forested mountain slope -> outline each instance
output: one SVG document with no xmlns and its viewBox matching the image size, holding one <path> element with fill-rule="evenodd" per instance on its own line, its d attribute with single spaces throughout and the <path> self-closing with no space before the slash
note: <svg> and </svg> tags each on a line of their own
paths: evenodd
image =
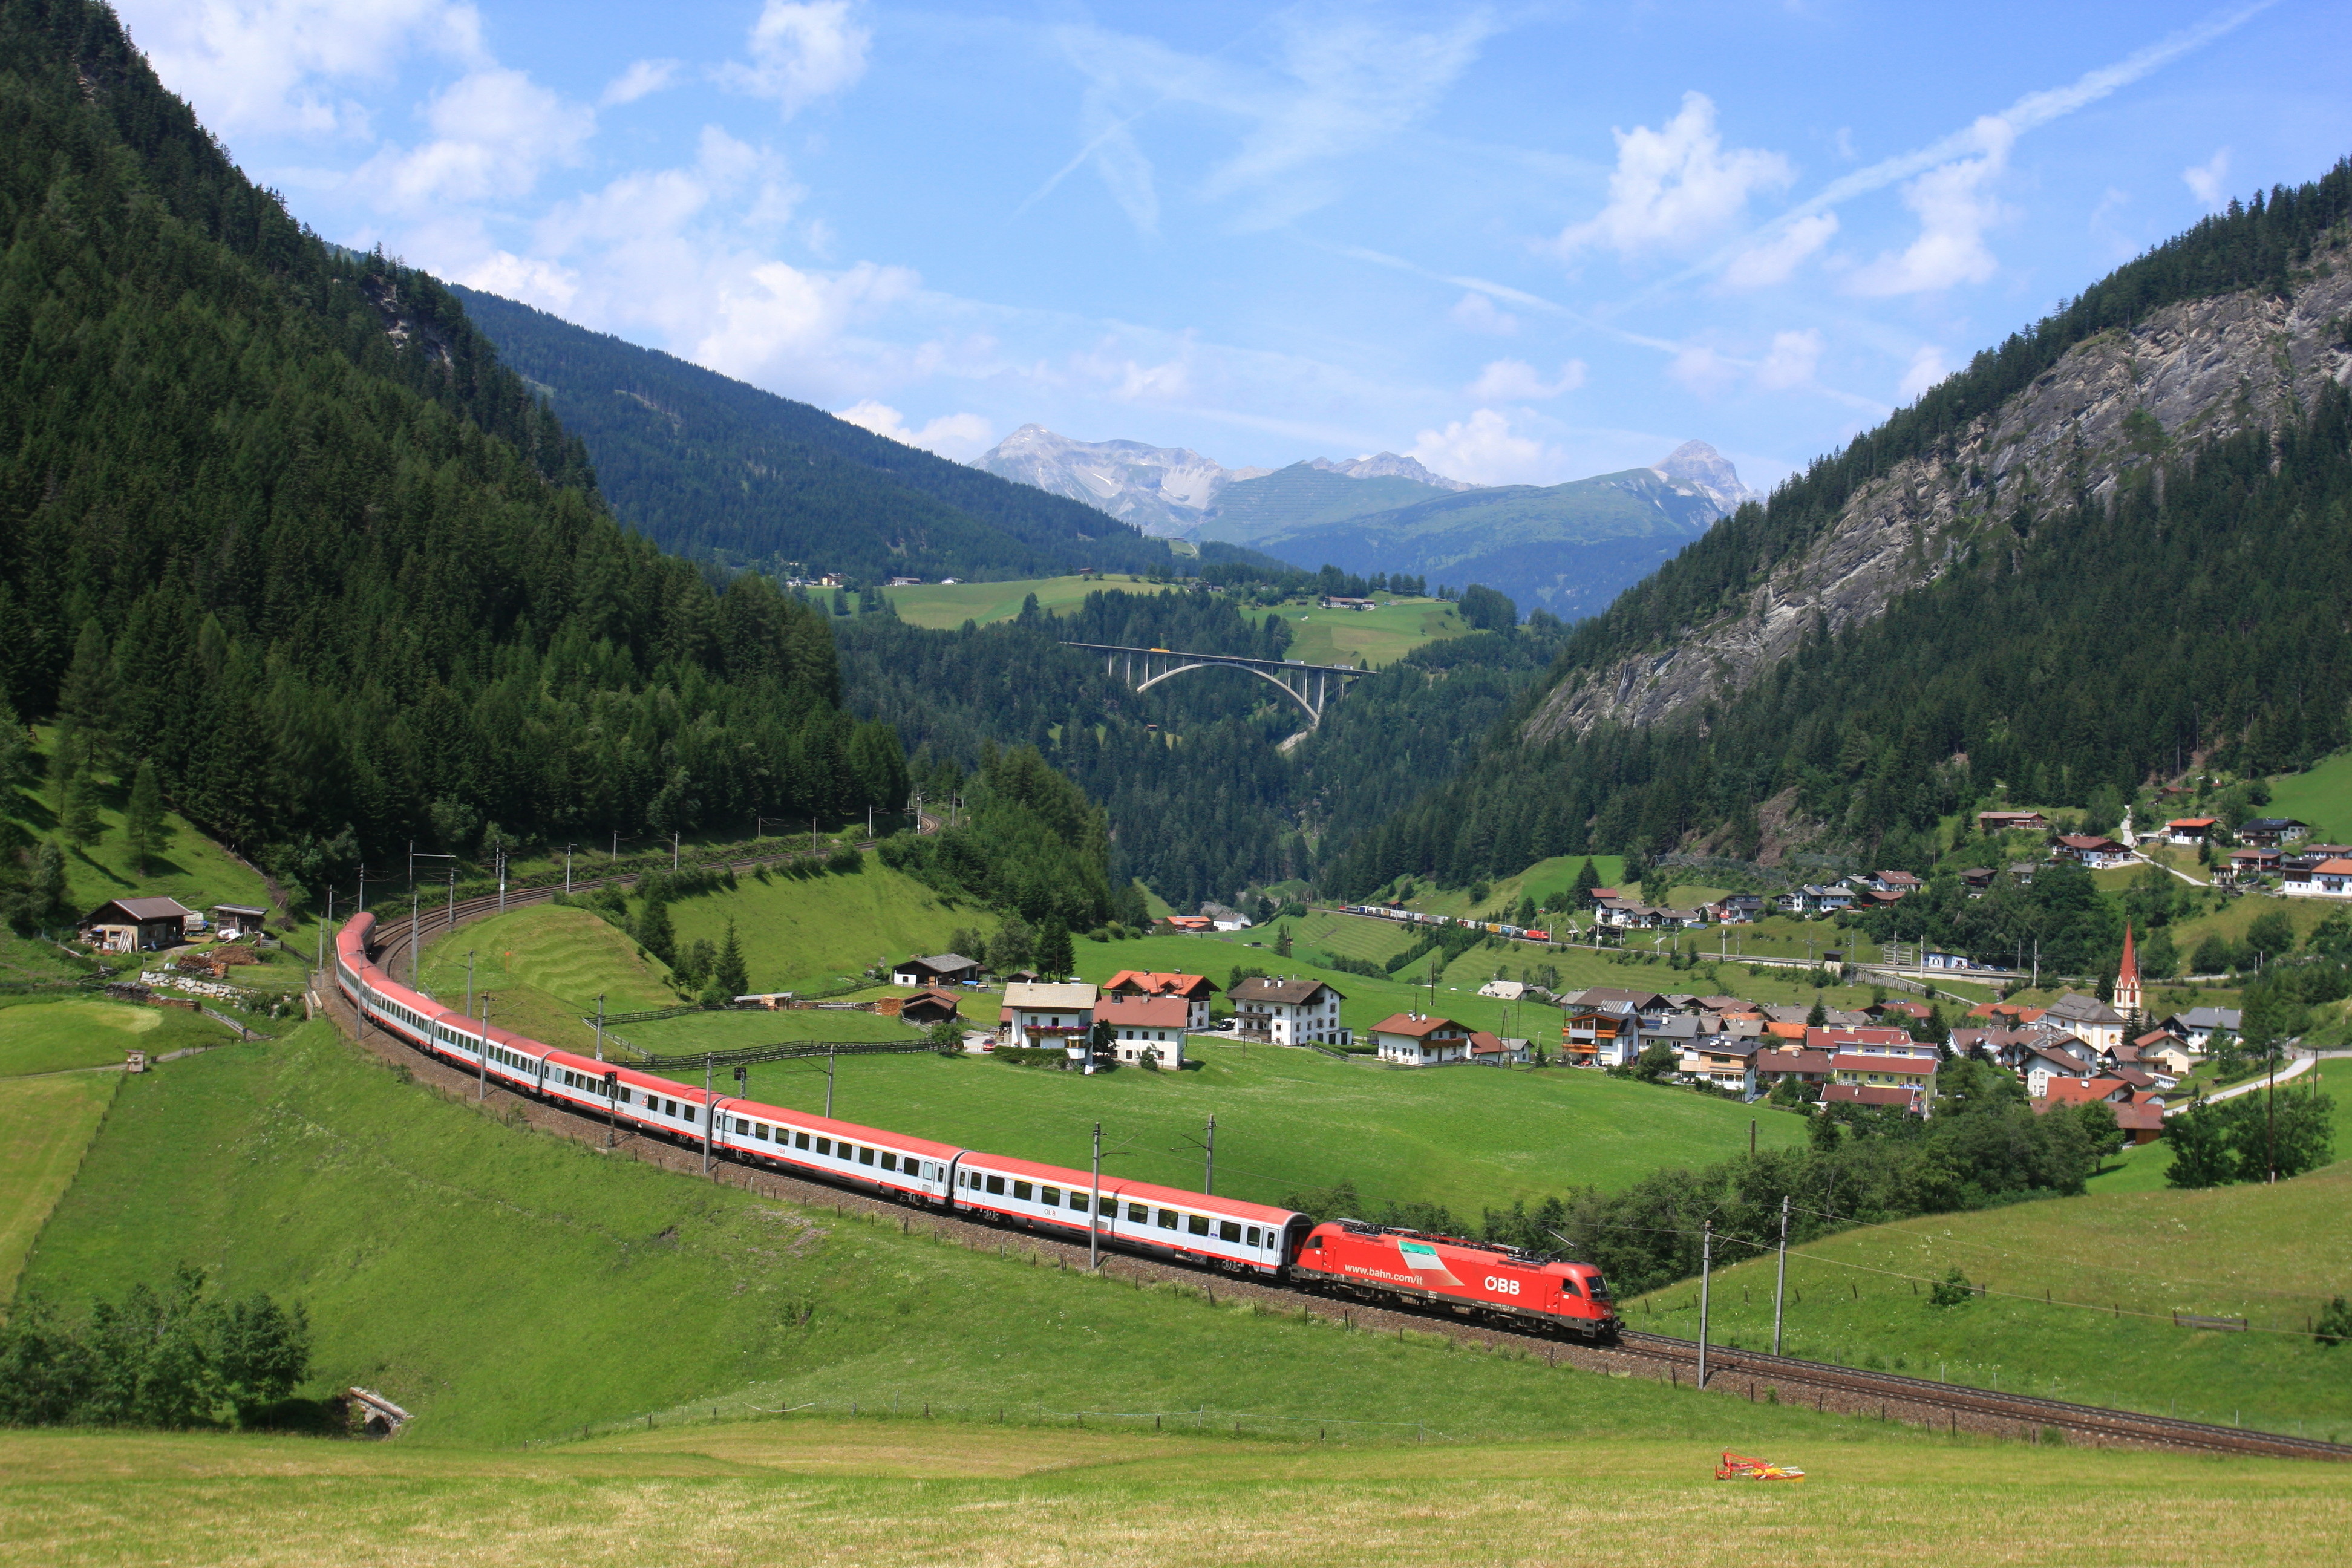
<svg viewBox="0 0 2352 1568">
<path fill-rule="evenodd" d="M 1757 506 L 1746 506 L 1571 636 L 1546 689 L 1530 695 L 1512 732 L 1460 779 L 1360 839 L 1333 879 L 1341 889 L 1372 887 L 1402 871 L 1463 880 L 1580 849 L 1663 851 L 1699 837 L 1739 856 L 1811 835 L 1896 866 L 1921 859 L 1934 817 L 2007 788 L 2043 805 L 2083 805 L 2103 784 L 2123 792 L 2201 760 L 2250 772 L 2294 768 L 2345 743 L 2352 679 L 2352 278 L 2346 243 L 2352 167 L 2340 164 L 2320 182 L 2237 206 L 2118 272 Z"/>
<path fill-rule="evenodd" d="M 471 847 L 488 820 L 524 833 L 630 831 L 740 813 L 862 809 L 894 745 L 855 746 L 824 618 L 751 577 L 715 593 L 701 571 L 615 524 L 595 490 L 585 456 L 428 276 L 323 245 L 246 178 L 131 47 L 110 11 L 88 0 L 0 0 L 0 699 L 26 718 L 56 717 L 69 763 L 51 783 L 70 839 L 77 788 L 150 764 L 181 812 L 286 877 L 311 882 L 407 839 Z M 0 882 L 22 876 L 21 846 L 7 846 Z"/>
<path fill-rule="evenodd" d="M 1085 567 L 1136 573 L 1171 565 L 1169 548 L 1097 510 L 878 436 L 811 405 L 782 398 L 666 353 L 638 347 L 502 298 L 461 288 L 454 290 L 508 364 L 544 390 L 566 427 L 583 439 L 607 498 L 623 520 L 677 553 L 788 575 L 838 572 L 867 584 L 896 574 L 1002 579 L 1057 575 Z"/>
</svg>

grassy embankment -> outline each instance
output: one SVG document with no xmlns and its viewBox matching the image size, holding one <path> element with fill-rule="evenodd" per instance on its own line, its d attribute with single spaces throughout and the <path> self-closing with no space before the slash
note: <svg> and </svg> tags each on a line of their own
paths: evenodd
<svg viewBox="0 0 2352 1568">
<path fill-rule="evenodd" d="M 2163 1144 L 2137 1149 L 2125 1171 L 2158 1176 L 2143 1190 L 2095 1184 L 2092 1194 L 1977 1213 L 1909 1220 L 1846 1233 L 1790 1252 L 1785 1342 L 1789 1353 L 2032 1394 L 2343 1438 L 2352 1436 L 2352 1346 L 2319 1347 L 2304 1331 L 2330 1297 L 2352 1294 L 2352 1237 L 2340 1221 L 2352 1194 L 2352 1159 L 2283 1184 L 2179 1192 L 2160 1186 Z M 1752 1348 L 1769 1348 L 1773 1260 L 1769 1256 L 1718 1271 L 1712 1292 L 1711 1334 Z M 1628 1305 L 1636 1326 L 1680 1335 L 1696 1331 L 1696 1288 L 1684 1284 Z M 2326 1086 L 2337 1100 L 2337 1151 L 2352 1155 L 2352 1062 L 2331 1062 Z M 1927 1283 L 1955 1269 L 1995 1294 L 1942 1309 L 1929 1304 Z M 2172 1312 L 2248 1319 L 2251 1332 L 2210 1331 L 2174 1326 Z"/>
<path fill-rule="evenodd" d="M 893 1223 L 801 1209 L 524 1130 L 415 1088 L 318 1023 L 274 1046 L 232 1046 L 121 1083 L 114 1106 L 31 1256 L 26 1285 L 68 1303 L 157 1278 L 183 1260 L 209 1268 L 230 1292 L 261 1289 L 306 1301 L 318 1327 L 315 1387 L 375 1386 L 419 1415 L 402 1445 L 539 1438 L 653 1412 L 673 1420 L 719 1405 L 738 1415 L 815 1402 L 965 1412 L 1202 1411 L 1217 1426 L 1265 1433 L 1321 1420 L 1354 1437 L 1412 1429 L 1463 1441 L 1609 1434 L 1612 1441 L 1824 1440 L 1873 1429 L 1794 1411 L 1698 1404 L 1686 1395 L 1409 1336 L 1383 1338 L 1203 1300 L 1198 1293 L 1084 1278 L 913 1234 Z"/>
<path fill-rule="evenodd" d="M 227 1561 L 300 1568 L 320 1562 L 636 1564 L 651 1560 L 841 1564 L 1020 1563 L 1353 1565 L 1553 1561 L 1678 1568 L 1863 1561 L 2336 1563 L 2352 1532 L 2352 1482 L 2340 1467 L 2284 1461 L 2223 1461 L 1975 1443 L 1843 1443 L 1743 1438 L 1809 1471 L 1801 1487 L 1712 1481 L 1720 1440 L 1546 1442 L 1402 1452 L 1087 1430 L 1019 1431 L 942 1422 L 802 1419 L 643 1433 L 528 1454 L 247 1438 L 44 1433 L 0 1436 L 0 1561 L 145 1563 Z"/>
</svg>

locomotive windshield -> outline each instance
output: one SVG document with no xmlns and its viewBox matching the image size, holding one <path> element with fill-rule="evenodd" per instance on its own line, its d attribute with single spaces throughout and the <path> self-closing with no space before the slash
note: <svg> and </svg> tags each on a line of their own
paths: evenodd
<svg viewBox="0 0 2352 1568">
<path fill-rule="evenodd" d="M 1596 1271 L 1587 1279 L 1590 1298 L 1596 1300 L 1607 1300 L 1611 1299 L 1611 1294 L 1603 1278 Z"/>
</svg>

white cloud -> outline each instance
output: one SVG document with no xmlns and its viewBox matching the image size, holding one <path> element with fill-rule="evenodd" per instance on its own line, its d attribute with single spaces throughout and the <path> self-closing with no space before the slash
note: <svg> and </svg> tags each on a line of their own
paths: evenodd
<svg viewBox="0 0 2352 1568">
<path fill-rule="evenodd" d="M 1784 282 L 1801 263 L 1823 247 L 1841 226 L 1835 214 L 1825 213 L 1799 219 L 1759 245 L 1737 255 L 1726 268 L 1721 280 L 1726 287 L 1738 289 L 1767 287 Z"/>
<path fill-rule="evenodd" d="M 1113 399 L 1127 403 L 1179 404 L 1195 394 L 1193 373 L 1194 355 L 1192 342 L 1185 342 L 1175 355 L 1155 364 L 1118 353 L 1113 340 L 1106 339 L 1091 352 L 1072 356 L 1072 367 L 1080 377 L 1096 384 Z"/>
<path fill-rule="evenodd" d="M 427 107 L 425 119 L 436 139 L 409 152 L 388 147 L 357 172 L 353 183 L 394 210 L 425 211 L 452 205 L 515 198 L 529 193 L 545 165 L 571 161 L 593 130 L 593 113 L 534 83 L 522 72 L 494 67 L 470 72 L 438 93 Z"/>
<path fill-rule="evenodd" d="M 355 101 L 334 96 L 330 84 L 387 82 L 408 54 L 421 49 L 475 65 L 485 63 L 479 14 L 461 0 L 119 0 L 117 9 L 166 85 L 198 106 L 208 128 L 226 134 L 252 132 L 366 135 L 368 112 Z"/>
<path fill-rule="evenodd" d="M 1448 423 L 1443 430 L 1422 429 L 1408 454 L 1434 472 L 1480 484 L 1558 483 L 1567 462 L 1564 454 L 1536 438 L 1515 434 L 1507 415 L 1482 406 L 1466 420 Z"/>
<path fill-rule="evenodd" d="M 1898 384 L 1898 398 L 1906 403 L 1915 399 L 1953 374 L 1940 348 L 1930 345 L 1922 347 L 1916 352 Z"/>
<path fill-rule="evenodd" d="M 854 20 L 854 0 L 768 0 L 747 41 L 751 64 L 732 63 L 721 68 L 719 79 L 727 85 L 756 96 L 776 100 L 787 119 L 817 100 L 848 89 L 863 76 L 871 34 Z"/>
<path fill-rule="evenodd" d="M 1505 359 L 1490 363 L 1466 391 L 1468 396 L 1485 403 L 1543 401 L 1583 386 L 1588 369 L 1581 360 L 1571 360 L 1563 364 L 1558 381 L 1547 382 L 1532 366 L 1519 360 Z"/>
<path fill-rule="evenodd" d="M 903 444 L 922 448 L 959 461 L 967 461 L 985 451 L 992 443 L 992 426 L 978 414 L 960 413 L 936 417 L 918 430 L 909 430 L 898 410 L 869 398 L 837 412 L 838 418 Z"/>
<path fill-rule="evenodd" d="M 1235 150 L 1208 170 L 1197 191 L 1205 200 L 1239 205 L 1235 221 L 1243 229 L 1272 226 L 1337 198 L 1342 186 L 1333 165 L 1387 142 L 1428 113 L 1472 61 L 1496 23 L 1483 8 L 1423 31 L 1405 31 L 1352 5 L 1325 3 L 1285 9 L 1263 26 L 1276 38 L 1272 59 L 1261 65 L 1236 62 L 1233 50 L 1190 56 L 1148 37 L 1073 25 L 1055 34 L 1067 59 L 1087 79 L 1077 152 L 1014 209 L 1025 212 L 1079 167 L 1092 164 L 1138 228 L 1155 233 L 1159 216 L 1153 166 L 1134 132 L 1138 122 L 1181 107 L 1202 110 L 1243 126 Z"/>
<path fill-rule="evenodd" d="M 1463 330 L 1494 336 L 1508 336 L 1517 334 L 1519 324 L 1518 318 L 1498 309 L 1486 294 L 1475 290 L 1467 293 L 1448 311 L 1448 319 Z"/>
<path fill-rule="evenodd" d="M 603 107 L 625 105 L 667 89 L 674 84 L 681 68 L 681 62 L 674 59 L 641 59 L 634 62 L 605 89 L 600 99 Z"/>
<path fill-rule="evenodd" d="M 1755 369 L 1756 384 L 1767 390 L 1784 390 L 1811 384 L 1824 346 L 1822 334 L 1816 330 L 1778 331 L 1765 358 Z"/>
<path fill-rule="evenodd" d="M 1991 278 L 2000 265 L 1983 240 L 1984 230 L 2009 215 L 1989 188 L 2003 171 L 2017 132 L 2005 119 L 1987 116 L 1975 123 L 1974 137 L 1981 155 L 1948 163 L 1926 172 L 1904 188 L 1904 203 L 1920 216 L 1919 236 L 1900 254 L 1884 254 L 1854 274 L 1848 284 L 1854 292 L 1874 296 L 1937 291 L 1965 283 L 1980 283 Z"/>
<path fill-rule="evenodd" d="M 1737 382 L 1740 374 L 1739 365 L 1706 345 L 1690 345 L 1681 349 L 1668 363 L 1666 373 L 1671 379 L 1701 396 L 1712 396 Z"/>
<path fill-rule="evenodd" d="M 1591 246 L 1606 245 L 1628 259 L 1649 251 L 1685 252 L 1704 245 L 1738 221 L 1752 192 L 1785 186 L 1793 178 L 1794 169 L 1780 153 L 1753 149 L 1725 151 L 1716 127 L 1716 107 L 1703 93 L 1686 92 L 1681 110 L 1661 131 L 1643 127 L 1613 132 L 1619 150 L 1618 166 L 1610 179 L 1608 202 L 1592 220 L 1566 228 L 1556 243 L 1559 253 L 1570 258 Z"/>
<path fill-rule="evenodd" d="M 2226 205 L 2227 197 L 2226 181 L 2231 164 L 2231 149 L 2225 146 L 2219 149 L 2206 163 L 2182 170 L 2181 176 L 2200 203 L 2210 208 L 2219 208 Z"/>
</svg>

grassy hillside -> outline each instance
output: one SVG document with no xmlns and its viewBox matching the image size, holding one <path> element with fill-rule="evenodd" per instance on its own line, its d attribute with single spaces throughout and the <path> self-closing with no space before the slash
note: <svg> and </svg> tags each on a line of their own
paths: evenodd
<svg viewBox="0 0 2352 1568">
<path fill-rule="evenodd" d="M 1291 624 L 1294 638 L 1284 657 L 1313 664 L 1351 666 L 1360 663 L 1380 669 L 1417 648 L 1436 641 L 1465 635 L 1470 629 L 1452 604 L 1433 599 L 1396 599 L 1372 611 L 1327 610 L 1317 605 L 1285 605 L 1265 611 L 1265 616 L 1276 616 Z"/>
<path fill-rule="evenodd" d="M 45 1433 L 0 1436 L 0 1552 L 46 1563 L 226 1561 L 302 1568 L 320 1562 L 412 1561 L 388 1543 L 427 1542 L 435 1561 L 625 1565 L 657 1561 L 898 1563 L 1360 1564 L 1375 1542 L 1378 1562 L 1397 1566 L 1523 1562 L 1539 1533 L 1545 1560 L 1669 1568 L 1804 1562 L 1912 1562 L 1930 1552 L 1982 1562 L 2335 1563 L 2352 1523 L 2352 1481 L 2341 1467 L 2284 1461 L 2215 1461 L 1984 1443 L 1797 1440 L 1724 1404 L 1709 1440 L 1450 1446 L 1436 1453 L 1062 1428 L 1020 1432 L 941 1421 L 805 1419 L 656 1431 L 525 1454 L 249 1438 Z M 1805 1486 L 1715 1485 L 1711 1465 L 1727 1441 L 1803 1465 Z"/>
<path fill-rule="evenodd" d="M 754 991 L 824 988 L 858 977 L 871 963 L 941 951 L 956 927 L 997 923 L 971 908 L 952 906 L 932 889 L 868 856 L 859 872 L 803 880 L 783 878 L 741 879 L 738 890 L 682 900 L 669 910 L 680 947 L 700 937 L 720 944 L 728 920 L 734 920 Z"/>
<path fill-rule="evenodd" d="M 2342 843 L 2352 831 L 2352 751 L 2328 757 L 2306 772 L 2279 776 L 2271 780 L 2272 802 L 2261 809 L 2260 815 L 2292 817 L 2312 824 L 2315 841 Z"/>
<path fill-rule="evenodd" d="M 2352 1194 L 2352 1162 L 2273 1186 L 2238 1186 L 2201 1191 L 2115 1191 L 1855 1230 L 1790 1253 L 1786 1341 L 1788 1352 L 1973 1384 L 2285 1430 L 2352 1437 L 2352 1347 L 2318 1347 L 2305 1333 L 2307 1320 L 2334 1295 L 2352 1294 L 2352 1237 L 2340 1221 Z M 1748 1347 L 1769 1348 L 1773 1262 L 1769 1257 L 1718 1272 L 1713 1290 L 1713 1334 Z M 1684 1335 L 1696 1331 L 1695 1288 L 1680 1286 L 1633 1305 L 1635 1326 Z M 1943 1309 L 1928 1304 L 1927 1284 L 1955 1268 L 1996 1294 Z M 2253 1332 L 2212 1332 L 2173 1325 L 2172 1312 L 2248 1318 Z"/>
<path fill-rule="evenodd" d="M 1156 584 L 1130 575 L 1118 574 L 1108 577 L 1068 575 L 1047 578 L 888 588 L 882 590 L 902 620 L 913 626 L 933 629 L 954 629 L 969 619 L 982 625 L 1010 619 L 1019 614 L 1027 596 L 1034 594 L 1044 610 L 1064 614 L 1082 604 L 1089 594 L 1113 588 L 1134 595 L 1170 591 L 1181 584 Z"/>
<path fill-rule="evenodd" d="M 126 847 L 123 816 L 130 780 L 103 784 L 98 794 L 103 835 L 86 850 L 68 850 L 66 858 L 71 899 L 78 913 L 84 913 L 110 899 L 125 896 L 170 897 L 203 912 L 222 902 L 271 908 L 264 879 L 175 815 L 167 815 L 168 844 L 142 874 L 133 864 Z M 34 837 L 51 837 L 57 829 L 56 811 L 46 789 L 18 788 L 0 788 L 0 816 Z M 37 730 L 37 766 L 45 772 L 55 730 L 47 726 Z"/>
<path fill-rule="evenodd" d="M 419 1415 L 402 1447 L 553 1436 L 592 1423 L 722 1403 L 773 1409 L 812 1401 L 995 1409 L 1192 1410 L 1314 1419 L 1421 1423 L 1454 1438 L 1610 1434 L 1613 1441 L 1675 1437 L 1700 1446 L 1723 1430 L 1723 1412 L 1643 1384 L 1210 1304 L 1198 1295 L 1066 1274 L 822 1209 L 812 1212 L 527 1131 L 409 1083 L 320 1023 L 273 1047 L 233 1046 L 122 1083 L 115 1107 L 33 1252 L 26 1285 L 65 1301 L 158 1278 L 182 1260 L 210 1268 L 227 1290 L 264 1289 L 306 1301 L 317 1327 L 316 1388 L 356 1382 L 382 1390 Z M 1739 1410 L 1738 1430 L 1755 1442 L 1839 1430 L 1839 1423 L 1792 1410 Z"/>
<path fill-rule="evenodd" d="M 472 982 L 478 1009 L 480 994 L 491 994 L 492 1022 L 572 1049 L 589 1049 L 595 1035 L 580 1018 L 595 1012 L 599 993 L 612 1014 L 676 1005 L 681 999 L 660 962 L 642 957 L 633 939 L 601 918 L 579 908 L 538 905 L 467 925 L 426 944 L 416 978 L 423 990 L 449 1005 L 467 1006 L 468 952 L 473 953 Z M 395 976 L 405 983 L 411 977 L 404 965 Z"/>
<path fill-rule="evenodd" d="M 0 1081 L 0 1302 L 10 1299 L 26 1256 L 60 1195 L 68 1189 L 123 1076 L 113 1072 L 84 1071 Z"/>
<path fill-rule="evenodd" d="M 1229 483 L 1218 493 L 1215 510 L 1199 527 L 1201 539 L 1246 544 L 1374 512 L 1391 510 L 1454 493 L 1443 488 L 1397 477 L 1357 478 L 1317 468 L 1303 460 L 1269 474 Z"/>
</svg>

